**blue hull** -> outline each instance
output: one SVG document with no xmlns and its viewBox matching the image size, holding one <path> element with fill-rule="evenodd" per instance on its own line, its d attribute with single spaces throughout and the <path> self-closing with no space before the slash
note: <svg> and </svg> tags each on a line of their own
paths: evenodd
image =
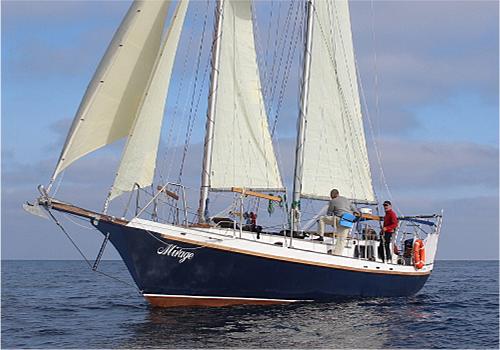
<svg viewBox="0 0 500 350">
<path fill-rule="evenodd" d="M 331 300 L 337 297 L 356 296 L 367 297 L 390 296 L 406 296 L 414 294 L 420 290 L 430 275 L 404 275 L 361 272 L 273 259 L 206 247 L 202 247 L 166 239 L 150 232 L 104 221 L 100 221 L 95 227 L 104 234 L 109 233 L 111 242 L 120 254 L 137 285 L 145 294 L 185 296 L 197 296 L 219 298 L 253 298 L 291 300 Z M 171 249 L 168 253 L 166 243 L 183 250 L 177 251 Z"/>
</svg>

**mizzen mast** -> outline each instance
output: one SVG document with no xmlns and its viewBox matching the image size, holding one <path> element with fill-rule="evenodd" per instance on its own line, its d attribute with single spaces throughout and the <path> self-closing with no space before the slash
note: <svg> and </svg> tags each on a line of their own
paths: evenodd
<svg viewBox="0 0 500 350">
<path fill-rule="evenodd" d="M 212 65 L 211 80 L 209 98 L 209 105 L 206 122 L 204 148 L 202 173 L 198 213 L 199 223 L 205 223 L 205 213 L 207 206 L 210 182 L 211 163 L 213 146 L 214 124 L 214 120 L 216 104 L 218 80 L 219 74 L 220 49 L 222 29 L 222 20 L 224 0 L 217 0 L 216 11 L 216 20 L 214 38 L 214 42 L 212 52 Z"/>
<path fill-rule="evenodd" d="M 303 71 L 301 98 L 299 110 L 298 128 L 296 146 L 293 195 L 292 200 L 292 231 L 297 230 L 299 221 L 300 211 L 300 203 L 302 183 L 304 152 L 304 147 L 306 123 L 306 116 L 308 99 L 310 72 L 312 44 L 312 39 L 314 4 L 314 0 L 307 0 L 306 42 L 304 48 Z"/>
</svg>

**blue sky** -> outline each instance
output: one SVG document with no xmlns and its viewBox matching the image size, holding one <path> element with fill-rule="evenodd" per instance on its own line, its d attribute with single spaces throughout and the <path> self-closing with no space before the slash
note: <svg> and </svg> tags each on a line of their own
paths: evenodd
<svg viewBox="0 0 500 350">
<path fill-rule="evenodd" d="M 350 1 L 355 50 L 370 116 L 375 128 L 375 137 L 382 153 L 384 170 L 394 199 L 405 213 L 424 213 L 445 210 L 445 220 L 438 255 L 442 259 L 498 259 L 498 75 L 498 2 L 474 1 L 375 1 L 372 8 L 370 1 Z M 22 203 L 37 196 L 36 185 L 47 183 L 76 109 L 91 77 L 115 30 L 129 6 L 129 1 L 60 1 L 56 2 L 2 1 L 2 258 L 69 259 L 79 258 L 53 224 L 25 214 L 20 207 Z M 201 0 L 190 4 L 187 26 L 182 35 L 182 44 L 174 69 L 174 85 L 184 87 L 168 94 L 167 115 L 177 114 L 180 119 L 166 118 L 164 137 L 172 128 L 176 147 L 183 143 L 189 102 L 201 30 L 206 14 L 211 15 L 213 5 Z M 61 198 L 99 210 L 112 178 L 122 142 L 83 159 L 65 173 L 59 194 Z M 290 170 L 297 105 L 298 59 L 295 55 L 278 123 L 278 137 L 285 170 Z M 199 179 L 202 132 L 206 108 L 206 85 L 194 93 L 200 100 L 184 178 L 195 188 Z M 288 11 L 288 2 L 272 3 L 260 1 L 257 5 L 257 36 L 260 53 L 270 55 L 275 35 L 276 22 L 269 27 L 269 17 Z M 74 236 L 90 255 L 95 254 L 101 238 L 96 234 L 80 230 Z M 383 200 L 389 196 L 380 185 L 378 167 L 371 157 L 375 188 Z M 166 162 L 176 163 L 175 149 L 164 157 Z M 471 238 L 480 237 L 486 245 L 469 245 Z M 207 36 L 212 28 L 212 20 L 207 16 Z M 375 95 L 380 101 L 379 115 L 375 108 Z M 105 256 L 116 259 L 116 253 L 110 250 Z M 201 73 L 205 69 L 207 60 L 200 64 Z M 373 141 L 369 136 L 368 143 L 370 154 Z M 375 72 L 378 77 L 378 89 L 374 84 Z M 206 48 L 201 58 L 209 57 Z"/>
</svg>

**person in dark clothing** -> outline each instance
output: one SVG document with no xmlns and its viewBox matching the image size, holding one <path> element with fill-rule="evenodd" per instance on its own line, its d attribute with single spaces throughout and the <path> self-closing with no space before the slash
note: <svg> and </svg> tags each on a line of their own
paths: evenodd
<svg viewBox="0 0 500 350">
<path fill-rule="evenodd" d="M 396 229 L 398 225 L 398 219 L 396 213 L 392 209 L 392 203 L 389 201 L 384 201 L 383 205 L 385 213 L 383 225 L 383 232 L 381 232 L 383 248 L 382 260 L 392 262 L 391 245 L 392 238 Z"/>
</svg>

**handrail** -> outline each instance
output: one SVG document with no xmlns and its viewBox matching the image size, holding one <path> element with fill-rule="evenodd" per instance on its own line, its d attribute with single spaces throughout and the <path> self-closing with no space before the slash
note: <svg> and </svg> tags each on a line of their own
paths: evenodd
<svg viewBox="0 0 500 350">
<path fill-rule="evenodd" d="M 175 186 L 179 187 L 184 190 L 183 191 L 183 195 L 184 211 L 185 216 L 184 220 L 186 226 L 187 224 L 187 208 L 186 203 L 184 186 L 181 184 L 174 183 L 170 182 L 167 182 L 166 184 L 162 186 L 158 186 L 158 191 L 151 199 L 134 217 L 134 218 L 138 218 L 145 210 L 147 208 L 156 200 L 161 193 L 164 193 L 168 195 L 166 191 L 167 186 L 172 185 L 170 186 Z M 170 192 L 172 191 L 167 191 Z"/>
</svg>

